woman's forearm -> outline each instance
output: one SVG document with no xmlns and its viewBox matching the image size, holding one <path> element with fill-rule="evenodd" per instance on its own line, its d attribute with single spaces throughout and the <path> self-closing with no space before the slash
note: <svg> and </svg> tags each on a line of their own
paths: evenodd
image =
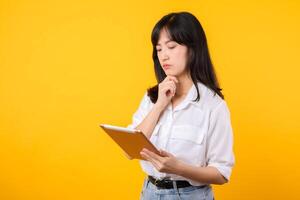
<svg viewBox="0 0 300 200">
<path fill-rule="evenodd" d="M 223 184 L 227 182 L 227 181 L 220 173 L 215 167 L 200 167 L 194 166 L 181 162 L 178 166 L 176 171 L 175 173 L 183 177 L 200 182 L 208 184 Z"/>
<path fill-rule="evenodd" d="M 142 122 L 136 127 L 134 128 L 140 130 L 145 134 L 148 139 L 150 138 L 155 127 L 159 119 L 160 115 L 164 109 L 163 107 L 155 103 L 151 110 Z"/>
</svg>

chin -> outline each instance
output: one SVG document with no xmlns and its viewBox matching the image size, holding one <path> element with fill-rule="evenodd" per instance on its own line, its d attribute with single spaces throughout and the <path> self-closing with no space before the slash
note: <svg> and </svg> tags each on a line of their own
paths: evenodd
<svg viewBox="0 0 300 200">
<path fill-rule="evenodd" d="M 178 74 L 174 73 L 168 71 L 164 73 L 168 76 L 178 76 L 176 75 Z"/>
</svg>

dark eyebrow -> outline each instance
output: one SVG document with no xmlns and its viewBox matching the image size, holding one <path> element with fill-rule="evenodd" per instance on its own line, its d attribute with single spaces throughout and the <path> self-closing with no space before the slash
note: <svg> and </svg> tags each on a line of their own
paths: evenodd
<svg viewBox="0 0 300 200">
<path fill-rule="evenodd" d="M 168 40 L 164 43 L 166 44 L 170 42 L 173 42 L 173 40 Z M 155 46 L 161 46 L 159 43 Z"/>
</svg>

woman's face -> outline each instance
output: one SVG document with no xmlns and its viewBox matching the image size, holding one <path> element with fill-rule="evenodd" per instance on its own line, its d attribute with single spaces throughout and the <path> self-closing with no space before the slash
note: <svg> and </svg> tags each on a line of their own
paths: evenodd
<svg viewBox="0 0 300 200">
<path fill-rule="evenodd" d="M 156 46 L 157 55 L 160 63 L 166 75 L 169 75 L 179 77 L 183 75 L 187 72 L 186 68 L 187 54 L 188 49 L 186 46 L 178 44 L 177 42 L 170 40 L 170 38 L 168 34 L 164 28 L 160 33 L 158 44 Z"/>
</svg>

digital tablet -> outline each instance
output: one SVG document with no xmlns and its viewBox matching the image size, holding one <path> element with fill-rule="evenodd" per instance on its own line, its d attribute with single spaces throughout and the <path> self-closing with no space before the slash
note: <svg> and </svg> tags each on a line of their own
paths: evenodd
<svg viewBox="0 0 300 200">
<path fill-rule="evenodd" d="M 129 159 L 139 159 L 143 160 L 145 159 L 141 157 L 140 153 L 144 147 L 151 151 L 155 153 L 160 154 L 156 147 L 152 144 L 150 140 L 141 132 L 143 131 L 133 129 L 116 126 L 105 124 L 100 124 L 99 126 L 116 142 L 127 155 Z"/>
</svg>

